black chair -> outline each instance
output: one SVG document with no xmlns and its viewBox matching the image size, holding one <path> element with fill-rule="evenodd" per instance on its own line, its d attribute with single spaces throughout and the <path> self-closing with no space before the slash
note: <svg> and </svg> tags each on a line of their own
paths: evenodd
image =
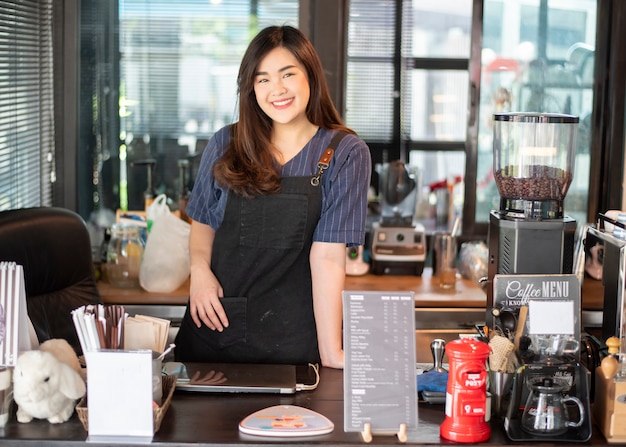
<svg viewBox="0 0 626 447">
<path fill-rule="evenodd" d="M 23 266 L 28 314 L 33 324 L 39 342 L 54 338 L 65 338 L 79 355 L 82 352 L 72 319 L 71 311 L 84 305 L 102 303 L 96 284 L 93 268 L 90 237 L 84 221 L 79 215 L 67 209 L 52 207 L 38 207 L 12 210 L 0 212 L 0 261 L 12 261 Z"/>
</svg>

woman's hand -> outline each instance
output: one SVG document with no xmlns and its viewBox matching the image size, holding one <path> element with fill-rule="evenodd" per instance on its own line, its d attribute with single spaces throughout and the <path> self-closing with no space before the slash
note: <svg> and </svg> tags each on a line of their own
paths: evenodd
<svg viewBox="0 0 626 447">
<path fill-rule="evenodd" d="M 190 292 L 190 303 L 189 308 L 192 319 L 198 328 L 204 323 L 209 329 L 221 331 L 229 325 L 227 317 L 220 300 L 223 296 L 223 289 L 210 267 L 212 248 L 215 232 L 210 226 L 192 220 L 190 236 L 190 255 L 191 269 Z"/>
<path fill-rule="evenodd" d="M 227 317 L 220 300 L 223 295 L 223 290 L 219 282 L 209 267 L 203 270 L 197 269 L 191 273 L 190 292 L 190 313 L 193 320 L 197 327 L 201 327 L 201 323 L 204 323 L 209 329 L 221 331 L 229 325 Z"/>
<path fill-rule="evenodd" d="M 322 366 L 327 367 L 338 369 L 344 369 L 344 350 L 336 350 L 329 353 L 322 358 Z"/>
</svg>

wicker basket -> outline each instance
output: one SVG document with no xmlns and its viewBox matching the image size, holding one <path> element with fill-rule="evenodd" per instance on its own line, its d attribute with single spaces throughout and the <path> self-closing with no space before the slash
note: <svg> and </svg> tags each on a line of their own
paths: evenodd
<svg viewBox="0 0 626 447">
<path fill-rule="evenodd" d="M 177 376 L 173 375 L 165 375 L 162 377 L 163 397 L 162 405 L 153 409 L 154 427 L 154 433 L 158 432 L 159 429 L 164 416 L 171 402 L 177 380 Z M 86 395 L 79 402 L 76 407 L 77 414 L 85 430 L 88 430 L 88 409 Z"/>
</svg>

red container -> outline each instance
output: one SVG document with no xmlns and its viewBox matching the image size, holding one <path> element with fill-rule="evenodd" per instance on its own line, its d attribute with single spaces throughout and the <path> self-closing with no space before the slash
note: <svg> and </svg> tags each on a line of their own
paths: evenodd
<svg viewBox="0 0 626 447">
<path fill-rule="evenodd" d="M 487 394 L 486 389 L 488 373 L 486 365 L 490 352 L 489 344 L 470 338 L 463 338 L 447 343 L 445 347 L 449 362 L 449 370 L 447 387 L 445 413 L 446 417 L 440 428 L 440 436 L 451 441 L 466 443 L 475 443 L 488 440 L 490 436 L 490 426 L 485 419 L 487 412 Z"/>
</svg>

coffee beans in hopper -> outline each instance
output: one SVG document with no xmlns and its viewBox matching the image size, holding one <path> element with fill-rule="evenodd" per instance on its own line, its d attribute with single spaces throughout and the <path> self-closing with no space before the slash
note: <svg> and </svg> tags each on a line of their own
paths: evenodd
<svg viewBox="0 0 626 447">
<path fill-rule="evenodd" d="M 559 168 L 541 165 L 528 165 L 524 167 L 524 172 L 519 172 L 519 166 L 509 165 L 495 172 L 495 180 L 502 198 L 514 199 L 533 200 L 564 200 L 568 189 L 573 177 L 572 173 Z"/>
</svg>

